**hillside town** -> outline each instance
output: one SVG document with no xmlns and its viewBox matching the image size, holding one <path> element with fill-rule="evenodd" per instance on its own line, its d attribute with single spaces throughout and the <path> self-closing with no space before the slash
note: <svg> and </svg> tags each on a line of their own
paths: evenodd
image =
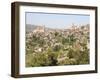
<svg viewBox="0 0 100 80">
<path fill-rule="evenodd" d="M 34 67 L 45 66 L 49 66 L 66 65 L 76 65 L 85 64 L 89 64 L 89 48 L 90 43 L 89 30 L 90 30 L 89 28 L 89 24 L 85 24 L 87 25 L 75 26 L 77 25 L 72 25 L 71 27 L 64 29 L 56 29 L 48 28 L 47 26 L 43 25 L 35 25 L 35 28 L 29 32 L 28 33 L 26 29 L 26 67 Z"/>
</svg>

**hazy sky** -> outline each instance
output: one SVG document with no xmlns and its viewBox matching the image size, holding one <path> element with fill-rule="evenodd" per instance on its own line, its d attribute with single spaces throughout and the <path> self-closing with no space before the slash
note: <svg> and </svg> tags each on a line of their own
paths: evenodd
<svg viewBox="0 0 100 80">
<path fill-rule="evenodd" d="M 78 24 L 89 24 L 90 18 L 90 16 L 88 15 L 82 15 L 68 14 L 57 14 L 43 13 L 32 13 L 26 12 L 26 24 L 42 25 L 43 25 L 47 26 L 45 27 L 56 28 L 66 28 L 71 25 L 72 25 L 72 23 L 80 25 Z"/>
</svg>

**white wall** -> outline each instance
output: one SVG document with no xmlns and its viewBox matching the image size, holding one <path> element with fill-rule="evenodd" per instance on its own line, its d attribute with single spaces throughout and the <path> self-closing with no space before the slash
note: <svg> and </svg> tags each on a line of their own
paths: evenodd
<svg viewBox="0 0 100 80">
<path fill-rule="evenodd" d="M 16 1 L 14 0 L 0 0 L 0 80 L 16 80 L 15 78 L 10 77 L 10 75 L 11 73 L 10 74 L 11 60 L 10 62 L 11 56 L 11 2 Z M 99 55 L 100 51 L 99 49 L 98 54 L 98 59 L 99 57 L 98 61 L 99 73 L 95 74 L 87 74 L 73 75 L 59 76 L 47 77 L 31 78 L 22 78 L 17 80 L 33 80 L 33 79 L 36 80 L 100 80 L 100 53 Z M 26 1 L 35 2 L 50 3 L 63 4 L 67 4 L 82 5 L 97 6 L 99 7 L 100 10 L 100 6 L 98 6 L 100 4 L 100 0 L 15 0 L 18 1 Z M 100 24 L 100 22 L 98 25 L 98 36 L 100 33 L 100 26 L 99 28 Z M 98 14 L 98 23 L 100 20 L 100 17 Z M 98 42 L 99 45 L 100 43 L 100 37 L 97 39 L 99 39 Z M 100 11 L 98 11 L 98 13 L 99 15 L 100 13 Z M 100 45 L 98 46 L 99 48 L 100 46 Z"/>
</svg>

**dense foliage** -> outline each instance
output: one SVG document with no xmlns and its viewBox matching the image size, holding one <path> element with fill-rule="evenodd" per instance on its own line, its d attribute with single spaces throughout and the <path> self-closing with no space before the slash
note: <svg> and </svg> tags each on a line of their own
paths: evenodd
<svg viewBox="0 0 100 80">
<path fill-rule="evenodd" d="M 26 34 L 26 67 L 49 66 L 66 65 L 74 65 L 85 64 L 89 64 L 89 25 L 85 25 L 87 26 L 81 26 L 77 28 L 68 29 L 64 31 L 62 30 L 57 30 L 57 29 L 50 31 L 49 30 L 41 33 L 42 32 L 32 33 L 31 32 L 31 36 L 27 36 Z"/>
</svg>

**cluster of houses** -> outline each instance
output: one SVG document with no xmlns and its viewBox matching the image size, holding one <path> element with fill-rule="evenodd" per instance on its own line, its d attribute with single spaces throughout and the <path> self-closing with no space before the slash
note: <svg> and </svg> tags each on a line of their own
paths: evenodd
<svg viewBox="0 0 100 80">
<path fill-rule="evenodd" d="M 43 40 L 44 42 L 43 46 L 42 47 L 38 46 L 38 45 L 34 47 L 34 54 L 37 53 L 41 53 L 47 50 L 49 49 L 47 48 L 52 48 L 58 45 L 59 46 L 63 47 L 67 47 L 70 45 L 66 46 L 68 45 L 63 45 L 61 42 L 61 38 L 63 37 L 64 38 L 68 38 L 66 37 L 70 35 L 74 35 L 74 36 L 76 39 L 76 41 L 73 46 L 75 48 L 81 49 L 82 51 L 82 46 L 78 43 L 83 43 L 84 41 L 87 45 L 88 50 L 89 48 L 89 24 L 81 26 L 80 27 L 76 26 L 75 25 L 67 29 L 60 29 L 62 30 L 58 29 L 49 29 L 47 30 L 45 26 L 45 25 L 35 27 L 37 28 L 35 29 L 31 32 L 29 34 L 28 33 L 26 37 L 29 37 L 25 40 L 27 40 L 27 42 L 31 40 L 29 39 L 31 39 L 33 35 L 37 37 L 39 37 L 40 41 Z"/>
</svg>

